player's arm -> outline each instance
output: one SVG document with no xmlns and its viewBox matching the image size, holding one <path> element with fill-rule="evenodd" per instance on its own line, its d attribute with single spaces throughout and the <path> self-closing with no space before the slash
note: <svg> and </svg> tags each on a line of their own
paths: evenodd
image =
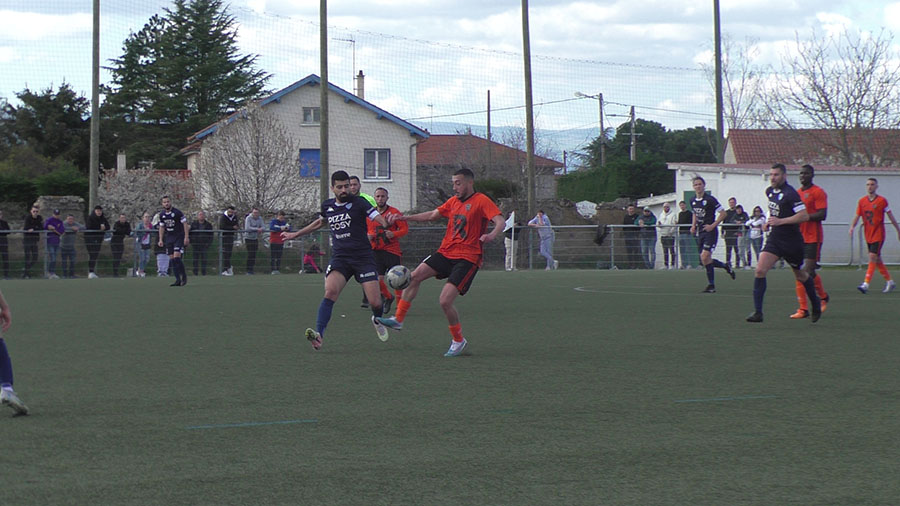
<svg viewBox="0 0 900 506">
<path fill-rule="evenodd" d="M 388 233 L 390 233 L 392 238 L 398 239 L 408 234 L 409 230 L 409 224 L 403 221 L 399 221 L 395 223 L 394 230 L 389 230 Z"/>
<path fill-rule="evenodd" d="M 697 230 L 697 217 L 696 213 L 692 213 L 692 220 L 690 230 L 691 235 L 695 235 Z"/>
<path fill-rule="evenodd" d="M 8 304 L 3 295 L 0 291 L 0 327 L 3 331 L 7 331 L 10 326 L 11 322 L 11 312 Z"/>
<path fill-rule="evenodd" d="M 161 219 L 158 228 L 158 246 L 161 247 L 164 245 L 163 239 L 164 237 L 164 227 L 162 224 Z"/>
<path fill-rule="evenodd" d="M 711 224 L 703 226 L 703 230 L 707 232 L 714 230 L 726 219 L 727 215 L 727 211 L 724 209 L 718 212 L 717 219 Z"/>
<path fill-rule="evenodd" d="M 849 230 L 849 234 L 851 237 L 857 224 L 860 218 L 861 217 L 859 208 L 857 208 L 856 213 L 852 222 L 851 223 Z"/>
<path fill-rule="evenodd" d="M 399 221 L 406 221 L 421 222 L 434 221 L 440 219 L 441 215 L 437 208 L 433 210 L 411 215 L 393 214 L 389 216 L 389 223 L 393 223 Z"/>
<path fill-rule="evenodd" d="M 502 215 L 497 214 L 491 221 L 494 223 L 494 228 L 490 233 L 482 235 L 480 238 L 480 242 L 489 242 L 493 240 L 497 235 L 501 234 L 505 225 L 505 221 Z"/>
<path fill-rule="evenodd" d="M 818 196 L 815 198 L 814 202 L 815 206 L 818 210 L 812 213 L 809 213 L 809 221 L 818 222 L 825 221 L 827 214 L 827 199 L 824 192 L 819 192 Z"/>
<path fill-rule="evenodd" d="M 184 246 L 188 246 L 190 242 L 189 236 L 190 228 L 189 224 L 185 218 L 182 222 L 182 225 L 184 229 Z"/>
<path fill-rule="evenodd" d="M 792 217 L 781 218 L 770 216 L 768 220 L 768 225 L 773 226 L 777 226 L 797 224 L 809 221 L 809 214 L 805 208 L 795 213 Z"/>
<path fill-rule="evenodd" d="M 306 226 L 299 230 L 294 232 L 282 232 L 281 237 L 282 235 L 283 240 L 291 240 L 304 235 L 308 234 L 317 230 L 321 228 L 325 223 L 324 218 L 320 216 L 315 220 Z"/>
<path fill-rule="evenodd" d="M 887 210 L 886 213 L 898 234 L 898 239 L 900 239 L 900 226 L 898 226 L 898 222 L 895 219 L 891 210 Z"/>
</svg>

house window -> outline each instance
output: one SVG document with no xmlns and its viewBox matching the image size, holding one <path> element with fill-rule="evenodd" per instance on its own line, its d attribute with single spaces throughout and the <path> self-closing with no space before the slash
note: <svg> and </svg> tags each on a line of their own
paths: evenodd
<svg viewBox="0 0 900 506">
<path fill-rule="evenodd" d="M 320 124 L 320 107 L 303 107 L 303 124 Z"/>
<path fill-rule="evenodd" d="M 391 179 L 390 154 L 390 149 L 366 149 L 364 152 L 364 179 Z"/>
</svg>

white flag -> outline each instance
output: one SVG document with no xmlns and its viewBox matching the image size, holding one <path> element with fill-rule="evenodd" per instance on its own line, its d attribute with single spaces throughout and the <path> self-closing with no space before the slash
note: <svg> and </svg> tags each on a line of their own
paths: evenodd
<svg viewBox="0 0 900 506">
<path fill-rule="evenodd" d="M 514 226 L 515 222 L 515 211 L 513 211 L 512 213 L 511 211 L 509 218 L 506 220 L 505 225 L 504 232 L 505 232 Z"/>
</svg>

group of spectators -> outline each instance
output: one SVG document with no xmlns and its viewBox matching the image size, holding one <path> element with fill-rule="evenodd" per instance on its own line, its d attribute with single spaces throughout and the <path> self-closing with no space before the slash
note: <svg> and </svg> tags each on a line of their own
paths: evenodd
<svg viewBox="0 0 900 506">
<path fill-rule="evenodd" d="M 158 242 L 159 213 L 144 212 L 134 228 L 125 214 L 119 214 L 117 219 L 111 223 L 104 213 L 103 207 L 98 205 L 90 213 L 84 223 L 78 222 L 73 214 L 68 214 L 63 218 L 59 209 L 54 209 L 49 219 L 42 218 L 39 207 L 33 206 L 23 221 L 23 279 L 41 275 L 42 267 L 35 267 L 39 259 L 38 248 L 42 233 L 46 236 L 45 243 L 47 278 L 54 279 L 75 277 L 76 237 L 81 234 L 88 257 L 88 278 L 97 279 L 97 264 L 104 240 L 109 239 L 112 262 L 112 277 L 124 276 L 123 261 L 126 239 L 134 239 L 135 265 L 131 275 L 146 277 L 146 267 L 152 255 L 156 255 L 158 276 L 168 276 L 169 257 Z M 279 211 L 268 223 L 264 222 L 259 209 L 254 208 L 243 218 L 239 217 L 234 206 L 228 206 L 220 216 L 217 227 L 220 231 L 223 266 L 222 276 L 230 276 L 234 274 L 231 258 L 238 234 L 243 234 L 243 241 L 247 250 L 246 273 L 255 275 L 259 246 L 268 233 L 270 252 L 270 274 L 280 274 L 284 249 L 283 232 L 292 230 L 283 211 Z M 193 256 L 193 271 L 195 275 L 206 275 L 209 270 L 208 254 L 216 233 L 214 224 L 207 219 L 205 212 L 199 211 L 190 225 L 189 238 Z M 0 264 L 4 278 L 10 278 L 9 240 L 10 226 L 0 210 Z M 315 259 L 322 254 L 314 243 L 304 258 L 304 272 L 322 272 Z"/>
<path fill-rule="evenodd" d="M 679 212 L 674 211 L 669 202 L 664 203 L 662 212 L 657 217 L 648 206 L 638 212 L 636 205 L 630 204 L 623 219 L 623 229 L 626 252 L 626 265 L 631 268 L 655 269 L 657 259 L 657 238 L 661 244 L 663 255 L 663 269 L 691 269 L 699 266 L 699 255 L 696 236 L 691 233 L 693 213 L 684 201 L 679 201 Z M 761 207 L 756 205 L 751 214 L 746 213 L 742 205 L 738 204 L 735 197 L 730 197 L 725 219 L 720 226 L 725 244 L 726 263 L 737 268 L 750 269 L 752 264 L 759 256 L 763 242 L 763 228 L 766 218 Z"/>
</svg>

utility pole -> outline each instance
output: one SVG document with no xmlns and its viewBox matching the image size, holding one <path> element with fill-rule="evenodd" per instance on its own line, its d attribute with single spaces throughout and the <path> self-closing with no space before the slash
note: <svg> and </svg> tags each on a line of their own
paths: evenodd
<svg viewBox="0 0 900 506">
<path fill-rule="evenodd" d="M 598 96 L 599 108 L 599 116 L 600 138 L 601 162 L 601 167 L 605 167 L 606 163 L 606 148 L 605 150 L 606 142 L 604 125 L 603 112 L 603 94 L 599 92 Z"/>
<path fill-rule="evenodd" d="M 636 157 L 636 141 L 635 126 L 636 122 L 635 115 L 635 110 L 634 106 L 631 106 L 630 111 L 630 136 L 631 140 L 630 149 L 630 160 L 634 161 Z"/>
<path fill-rule="evenodd" d="M 491 130 L 491 101 L 490 90 L 487 90 L 487 136 L 487 166 L 488 174 L 492 174 L 492 150 L 491 139 L 492 135 Z"/>
<path fill-rule="evenodd" d="M 329 196 L 330 185 L 329 162 L 329 138 L 328 91 L 329 84 L 327 52 L 328 48 L 327 27 L 327 0 L 320 0 L 320 200 L 324 202 Z"/>
<path fill-rule="evenodd" d="M 93 0 L 92 75 L 92 86 L 89 158 L 89 195 L 88 212 L 92 212 L 93 208 L 98 204 L 99 166 L 99 146 L 100 124 L 99 101 L 100 51 L 100 0 Z"/>
<path fill-rule="evenodd" d="M 529 18 L 528 13 L 528 0 L 522 0 L 523 47 L 526 112 L 526 132 L 527 176 L 528 216 L 534 216 L 536 211 L 535 192 L 535 171 L 534 148 L 534 132 L 531 65 Z"/>
<path fill-rule="evenodd" d="M 724 163 L 724 108 L 723 103 L 722 70 L 721 37 L 719 0 L 713 0 L 714 6 L 714 24 L 715 68 L 716 118 L 716 155 L 718 163 Z"/>
</svg>

